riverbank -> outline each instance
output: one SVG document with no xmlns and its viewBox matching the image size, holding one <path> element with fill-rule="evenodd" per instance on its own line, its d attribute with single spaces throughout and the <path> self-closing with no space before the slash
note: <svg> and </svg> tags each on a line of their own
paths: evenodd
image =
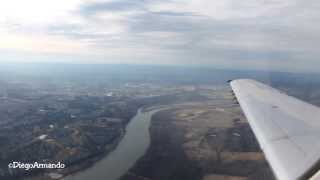
<svg viewBox="0 0 320 180">
<path fill-rule="evenodd" d="M 60 161 L 66 164 L 66 169 L 52 170 L 51 169 L 36 173 L 34 175 L 30 175 L 20 179 L 25 180 L 48 180 L 67 179 L 66 177 L 91 168 L 98 162 L 105 157 L 115 150 L 118 145 L 123 138 L 126 133 L 126 128 L 130 121 L 137 113 L 132 110 L 128 112 L 126 119 L 109 118 L 105 117 L 101 118 L 98 118 L 90 123 L 79 125 L 79 130 L 73 127 L 74 126 L 69 126 L 68 129 L 72 130 L 74 133 L 65 138 L 71 138 L 75 141 L 79 139 L 81 143 L 82 142 L 91 142 L 86 144 L 81 144 L 88 149 L 82 149 L 84 156 L 80 156 L 76 154 L 78 152 L 77 149 L 67 149 L 73 153 L 69 153 L 65 156 L 73 161 Z M 86 137 L 87 141 L 82 140 Z M 110 134 L 113 136 L 106 136 Z M 96 150 L 92 149 L 96 147 Z M 135 109 L 138 111 L 138 108 Z"/>
<path fill-rule="evenodd" d="M 22 179 L 23 180 L 58 180 L 60 179 L 65 180 L 69 179 L 67 177 L 87 169 L 89 169 L 95 165 L 95 163 L 99 162 L 100 160 L 109 155 L 109 153 L 115 150 L 119 143 L 122 139 L 125 133 L 126 132 L 122 132 L 121 135 L 117 136 L 116 139 L 114 139 L 112 143 L 108 144 L 105 148 L 105 150 L 89 156 L 78 161 L 82 161 L 74 165 L 70 166 L 65 169 L 57 170 L 57 172 L 51 173 L 53 172 L 43 173 L 33 176 L 29 176 Z"/>
<path fill-rule="evenodd" d="M 201 173 L 198 168 L 194 166 L 194 162 L 190 161 L 186 156 L 182 147 L 181 144 L 183 140 L 183 134 L 180 129 L 176 126 L 172 124 L 169 114 L 172 110 L 166 110 L 158 112 L 152 118 L 150 129 L 151 143 L 146 153 L 135 165 L 128 173 L 121 178 L 121 180 L 146 180 L 150 179 L 154 180 L 159 179 L 163 180 L 167 179 L 174 180 L 195 180 L 200 179 Z"/>
<path fill-rule="evenodd" d="M 151 143 L 147 152 L 120 180 L 222 180 L 226 179 L 239 180 L 251 180 L 258 179 L 273 180 L 273 175 L 256 141 L 254 136 L 239 107 L 233 105 L 231 101 L 223 100 L 224 105 L 199 105 L 178 107 L 168 110 L 161 111 L 155 114 L 152 118 L 150 129 Z"/>
<path fill-rule="evenodd" d="M 82 174 L 86 174 L 97 166 L 104 167 L 92 171 L 99 171 L 94 173 L 89 173 L 90 175 L 85 175 L 86 178 L 82 179 L 91 179 L 89 178 L 97 179 L 97 174 L 101 174 L 101 179 L 105 180 L 107 176 L 109 179 L 111 174 L 121 171 L 120 176 L 126 173 L 127 170 L 134 165 L 134 164 L 145 152 L 149 145 L 148 141 L 147 146 L 143 146 L 139 143 L 143 143 L 142 139 L 146 138 L 149 142 L 149 121 L 151 117 L 145 118 L 141 118 L 142 122 L 147 119 L 147 123 L 144 123 L 143 126 L 144 131 L 141 131 L 141 128 L 136 128 L 134 132 L 144 132 L 145 134 L 141 135 L 135 139 L 128 141 L 133 145 L 126 148 L 129 152 L 136 147 L 141 147 L 145 148 L 144 150 L 139 152 L 138 156 L 134 156 L 136 159 L 130 161 L 130 163 L 124 163 L 123 167 L 128 166 L 123 171 L 121 167 L 112 167 L 115 165 L 119 165 L 118 161 L 114 161 L 113 163 L 110 163 L 110 168 L 114 168 L 112 170 L 108 171 L 105 170 L 106 165 L 103 165 L 104 159 L 112 159 L 113 155 L 109 154 L 117 151 L 118 147 L 121 147 L 121 142 L 126 139 L 125 136 L 129 133 L 124 131 L 124 127 L 128 128 L 132 121 L 127 111 L 123 111 L 120 115 L 126 120 L 121 122 L 123 129 L 122 133 L 115 139 L 112 140 L 116 143 L 110 143 L 109 142 L 107 146 L 108 150 L 102 150 L 99 154 L 95 153 L 91 156 L 87 156 L 84 158 L 79 159 L 71 165 L 67 165 L 66 169 L 59 171 L 50 171 L 42 173 L 37 177 L 33 176 L 27 178 L 34 180 L 60 179 L 63 177 L 68 180 L 78 179 L 82 177 L 81 173 Z M 162 108 L 165 108 L 164 104 L 180 103 L 184 101 L 190 101 L 203 100 L 203 97 L 197 93 L 192 94 L 188 93 L 182 93 L 169 96 L 144 98 L 145 99 L 134 99 L 130 101 L 129 106 L 133 105 L 133 107 L 144 107 L 141 112 L 145 114 L 149 114 Z M 109 114 L 102 114 L 105 115 L 114 115 L 113 113 L 115 109 L 108 109 Z M 98 138 L 91 138 L 92 141 L 99 140 L 105 140 L 105 138 L 99 138 L 98 136 L 94 136 Z M 117 157 L 126 157 L 122 155 L 130 154 L 127 152 L 121 152 Z M 96 124 L 100 124 L 100 122 L 94 122 L 91 120 L 91 126 L 95 126 Z M 106 133 L 111 131 L 100 131 Z M 123 106 L 120 106 L 121 111 Z M 100 146 L 100 149 L 105 146 Z M 49 173 L 54 173 L 53 176 Z M 92 133 L 96 133 L 94 130 Z M 129 113 L 132 109 L 131 107 Z"/>
<path fill-rule="evenodd" d="M 142 110 L 140 108 L 137 114 L 129 123 L 126 128 L 126 132 L 124 136 L 116 148 L 106 156 L 97 162 L 91 167 L 75 174 L 69 176 L 64 179 L 67 180 L 85 180 L 89 179 L 102 180 L 116 180 L 120 178 L 124 174 L 134 165 L 137 160 L 143 156 L 148 148 L 150 143 L 149 131 L 151 116 L 156 112 L 160 110 L 158 109 L 151 111 L 145 112 Z"/>
</svg>

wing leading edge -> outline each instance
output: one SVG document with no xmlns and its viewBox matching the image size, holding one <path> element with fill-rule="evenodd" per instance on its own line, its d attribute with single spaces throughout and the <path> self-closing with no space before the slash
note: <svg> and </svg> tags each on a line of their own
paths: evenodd
<svg viewBox="0 0 320 180">
<path fill-rule="evenodd" d="M 320 179 L 316 174 L 320 168 L 320 108 L 297 99 L 259 82 L 249 79 L 231 80 L 231 86 L 259 142 L 260 146 L 263 151 L 277 178 L 281 180 L 311 179 Z"/>
</svg>

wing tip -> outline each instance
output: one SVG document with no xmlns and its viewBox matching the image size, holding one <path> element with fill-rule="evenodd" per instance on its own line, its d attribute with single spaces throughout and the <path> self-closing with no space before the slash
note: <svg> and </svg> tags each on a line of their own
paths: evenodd
<svg viewBox="0 0 320 180">
<path fill-rule="evenodd" d="M 240 79 L 235 79 L 226 81 L 232 86 L 238 83 L 243 82 L 258 82 L 252 79 L 246 78 L 242 78 Z"/>
</svg>

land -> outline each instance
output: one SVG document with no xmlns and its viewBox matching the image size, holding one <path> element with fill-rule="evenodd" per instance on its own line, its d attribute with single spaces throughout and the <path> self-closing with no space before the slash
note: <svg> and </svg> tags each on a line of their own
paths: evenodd
<svg viewBox="0 0 320 180">
<path fill-rule="evenodd" d="M 71 84 L 61 85 L 57 88 L 48 88 L 47 84 L 38 85 L 38 83 L 8 82 L 1 87 L 6 87 L 0 96 L 0 112 L 1 116 L 0 139 L 0 175 L 1 179 L 28 179 L 37 180 L 58 179 L 86 168 L 105 156 L 115 148 L 124 135 L 126 125 L 135 114 L 139 108 L 160 105 L 197 101 L 201 101 L 205 99 L 195 91 L 195 88 L 190 86 L 160 86 L 155 84 L 135 83 L 126 83 L 121 85 L 113 86 L 108 85 L 95 89 L 90 86 L 82 86 Z M 65 164 L 67 168 L 58 170 L 50 169 L 31 170 L 27 171 L 23 169 L 8 169 L 8 163 L 15 162 L 31 163 L 35 162 L 42 163 L 56 163 L 60 162 Z M 37 84 L 38 88 L 34 88 Z"/>
<path fill-rule="evenodd" d="M 13 179 L 40 174 L 46 174 L 46 180 L 51 176 L 52 170 L 45 170 L 44 172 L 34 171 L 27 171 L 19 169 L 8 169 L 7 167 L 10 162 L 33 162 L 44 163 L 48 162 L 52 163 L 63 162 L 68 168 L 57 172 L 55 177 L 59 177 L 91 164 L 94 160 L 93 159 L 108 153 L 115 147 L 123 135 L 125 126 L 132 116 L 134 116 L 139 105 L 124 98 L 100 96 L 92 96 L 78 95 L 74 96 L 66 95 L 55 95 L 35 96 L 23 94 L 15 95 L 9 94 L 1 98 L 1 130 L 0 134 L 1 144 L 1 179 Z"/>
<path fill-rule="evenodd" d="M 230 79 L 245 78 L 253 78 L 278 88 L 289 94 L 316 105 L 320 105 L 320 78 L 314 75 L 285 73 L 248 71 L 234 71 L 190 68 L 117 65 L 113 66 L 75 65 L 24 65 L 20 67 L 13 65 L 0 66 L 0 179 L 9 180 L 41 180 L 60 179 L 64 176 L 77 172 L 89 167 L 102 158 L 108 155 L 117 145 L 125 133 L 125 127 L 139 108 L 143 107 L 145 111 L 160 107 L 167 109 L 153 116 L 150 129 L 151 139 L 151 145 L 147 152 L 121 180 L 147 179 L 158 180 L 209 180 L 229 179 L 233 180 L 256 179 L 272 179 L 272 173 L 239 106 L 234 98 L 226 81 Z M 36 170 L 8 169 L 8 164 L 14 161 L 26 163 L 30 162 L 49 163 L 61 162 L 66 164 L 66 168 L 61 170 L 49 169 Z"/>
<path fill-rule="evenodd" d="M 270 169 L 248 124 L 239 106 L 228 93 L 228 89 L 206 91 L 206 89 L 202 89 L 202 94 L 207 96 L 209 100 L 204 103 L 192 103 L 173 105 L 170 109 L 159 112 L 153 116 L 150 130 L 151 136 L 151 144 L 147 152 L 136 164 L 121 180 L 126 180 L 185 180 L 238 180 L 263 179 L 270 180 L 274 179 L 273 174 Z"/>
</svg>

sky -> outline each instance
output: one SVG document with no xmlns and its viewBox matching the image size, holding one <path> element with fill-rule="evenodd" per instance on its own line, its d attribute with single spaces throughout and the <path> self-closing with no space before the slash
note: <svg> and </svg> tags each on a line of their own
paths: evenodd
<svg viewBox="0 0 320 180">
<path fill-rule="evenodd" d="M 23 62 L 68 63 L 111 64 L 151 64 L 209 66 L 220 68 L 245 69 L 254 69 L 288 71 L 318 72 L 320 65 L 319 55 L 320 39 L 320 2 L 316 0 L 215 0 L 56 0 L 0 0 L 0 63 Z"/>
</svg>

